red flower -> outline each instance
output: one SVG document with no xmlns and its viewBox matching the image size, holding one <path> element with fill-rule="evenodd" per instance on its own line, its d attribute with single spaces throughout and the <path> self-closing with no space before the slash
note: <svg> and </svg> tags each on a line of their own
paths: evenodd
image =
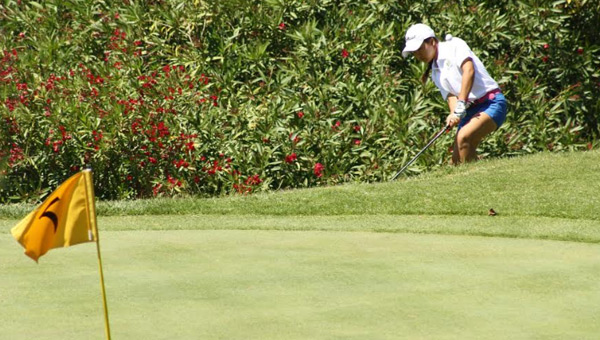
<svg viewBox="0 0 600 340">
<path fill-rule="evenodd" d="M 152 188 L 154 196 L 157 196 L 162 186 L 162 184 L 158 183 Z"/>
<path fill-rule="evenodd" d="M 11 150 L 10 148 L 9 166 L 10 165 L 12 165 L 18 161 L 24 159 L 23 152 L 23 150 L 14 143 L 13 142 Z M 0 156 L 2 156 L 2 154 L 0 151 Z"/>
<path fill-rule="evenodd" d="M 246 185 L 257 185 L 261 183 L 262 181 L 259 176 L 260 175 L 256 174 L 252 176 L 250 176 L 248 177 L 245 182 Z"/>
<path fill-rule="evenodd" d="M 291 155 L 286 156 L 285 161 L 285 162 L 290 164 L 297 160 L 297 156 L 296 153 L 292 153 Z"/>
<path fill-rule="evenodd" d="M 322 177 L 323 173 L 322 173 L 325 168 L 321 163 L 316 163 L 313 170 L 316 177 Z"/>
<path fill-rule="evenodd" d="M 183 159 L 178 160 L 180 161 L 173 160 L 172 163 L 179 168 L 187 168 L 189 167 L 189 163 Z"/>
<path fill-rule="evenodd" d="M 550 45 L 549 47 L 549 43 L 548 45 L 547 43 L 543 45 L 544 50 L 545 49 L 549 49 Z"/>
<path fill-rule="evenodd" d="M 92 134 L 95 141 L 99 141 L 102 140 L 103 136 L 102 131 L 98 132 L 94 130 L 93 132 L 92 130 Z"/>
<path fill-rule="evenodd" d="M 286 26 L 284 22 L 281 22 L 278 26 L 279 29 L 281 30 L 285 30 Z"/>
<path fill-rule="evenodd" d="M 546 63 L 548 62 L 549 58 L 548 56 L 543 56 L 542 59 L 543 62 Z"/>
<path fill-rule="evenodd" d="M 304 113 L 301 111 L 297 113 L 297 117 L 301 119 L 302 117 L 303 119 Z"/>
<path fill-rule="evenodd" d="M 349 56 L 349 52 L 345 49 L 343 49 L 341 55 L 342 53 L 342 58 L 347 58 Z"/>
<path fill-rule="evenodd" d="M 59 140 L 60 141 L 57 141 L 53 142 L 53 151 L 54 153 L 58 153 L 60 149 L 60 145 L 64 144 L 63 143 L 63 142 Z"/>
<path fill-rule="evenodd" d="M 357 132 L 359 132 L 361 129 L 360 125 L 356 125 L 355 127 L 354 125 L 354 130 Z"/>
<path fill-rule="evenodd" d="M 584 49 L 582 48 L 578 48 L 577 51 L 578 54 L 582 55 L 584 51 Z"/>
<path fill-rule="evenodd" d="M 361 140 L 357 139 L 355 139 L 354 142 L 354 144 L 358 146 L 359 145 L 361 144 Z"/>
</svg>

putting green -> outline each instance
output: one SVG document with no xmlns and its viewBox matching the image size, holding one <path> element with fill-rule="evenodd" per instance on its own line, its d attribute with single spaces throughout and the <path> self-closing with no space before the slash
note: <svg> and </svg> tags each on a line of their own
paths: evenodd
<svg viewBox="0 0 600 340">
<path fill-rule="evenodd" d="M 112 334 L 117 339 L 464 339 L 594 338 L 600 331 L 600 247 L 595 244 L 465 236 L 316 231 L 183 230 L 179 231 L 108 231 L 100 234 Z M 51 251 L 37 264 L 22 254 L 22 249 L 8 234 L 0 234 L 0 334 L 8 339 L 65 339 L 102 338 L 104 330 L 95 246 L 91 243 Z"/>
</svg>

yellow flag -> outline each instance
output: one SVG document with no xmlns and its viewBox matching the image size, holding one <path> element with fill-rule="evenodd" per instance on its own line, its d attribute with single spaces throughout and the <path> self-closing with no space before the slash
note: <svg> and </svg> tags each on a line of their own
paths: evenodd
<svg viewBox="0 0 600 340">
<path fill-rule="evenodd" d="M 25 254 L 36 261 L 50 249 L 69 246 L 80 243 L 93 241 L 97 239 L 95 208 L 91 170 L 85 170 L 72 176 L 63 183 L 36 209 L 29 214 L 11 230 L 12 235 L 25 249 Z"/>
</svg>

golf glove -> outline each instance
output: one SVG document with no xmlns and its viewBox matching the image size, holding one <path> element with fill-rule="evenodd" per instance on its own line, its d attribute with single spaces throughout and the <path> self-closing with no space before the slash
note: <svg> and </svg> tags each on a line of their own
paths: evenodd
<svg viewBox="0 0 600 340">
<path fill-rule="evenodd" d="M 464 100 L 458 100 L 456 106 L 454 110 L 454 114 L 457 118 L 462 119 L 466 114 L 466 104 Z"/>
</svg>

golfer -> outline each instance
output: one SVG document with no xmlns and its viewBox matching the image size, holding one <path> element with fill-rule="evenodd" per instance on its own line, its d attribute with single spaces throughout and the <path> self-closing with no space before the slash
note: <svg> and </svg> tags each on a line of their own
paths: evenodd
<svg viewBox="0 0 600 340">
<path fill-rule="evenodd" d="M 479 58 L 474 54 L 466 43 L 461 39 L 448 35 L 445 42 L 441 42 L 436 38 L 433 30 L 425 24 L 415 24 L 409 28 L 405 35 L 406 45 L 402 52 L 403 58 L 412 53 L 419 60 L 429 65 L 421 80 L 425 84 L 430 73 L 435 84 L 448 104 L 450 113 L 445 121 L 449 127 L 458 126 L 453 148 L 452 163 L 457 164 L 477 160 L 477 148 L 483 138 L 500 127 L 505 120 L 507 109 L 505 97 L 501 92 L 497 83 L 488 73 Z"/>
</svg>

